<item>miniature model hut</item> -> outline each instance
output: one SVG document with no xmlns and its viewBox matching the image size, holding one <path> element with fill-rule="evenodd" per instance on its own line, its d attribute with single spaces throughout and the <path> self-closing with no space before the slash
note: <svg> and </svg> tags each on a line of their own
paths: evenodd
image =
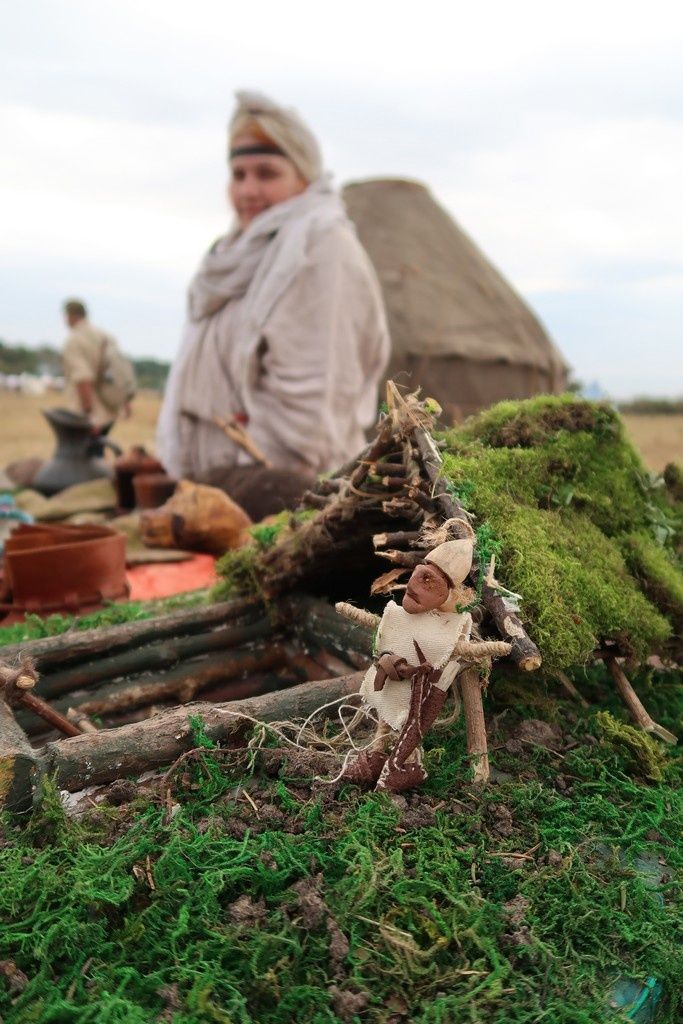
<svg viewBox="0 0 683 1024">
<path fill-rule="evenodd" d="M 457 603 L 472 618 L 473 648 L 456 656 L 463 661 L 454 690 L 464 706 L 468 748 L 476 778 L 485 780 L 488 768 L 482 697 L 493 656 L 501 655 L 500 672 L 543 673 L 575 694 L 569 671 L 598 660 L 605 663 L 635 722 L 652 735 L 674 743 L 675 737 L 652 720 L 628 682 L 629 669 L 657 655 L 660 665 L 680 657 L 680 625 L 683 620 L 683 582 L 674 551 L 681 534 L 680 506 L 646 473 L 613 409 L 565 396 L 502 404 L 460 427 L 440 435 L 435 428 L 436 407 L 388 386 L 388 408 L 379 421 L 376 437 L 358 457 L 310 489 L 299 512 L 253 528 L 254 544 L 226 554 L 222 567 L 226 603 L 120 627 L 47 639 L 2 652 L 16 673 L 21 653 L 33 656 L 40 677 L 30 693 L 14 681 L 12 702 L 21 704 L 15 715 L 0 700 L 0 800 L 11 791 L 19 802 L 30 796 L 31 779 L 52 773 L 63 788 L 74 789 L 168 764 L 192 746 L 194 717 L 202 718 L 207 736 L 220 743 L 241 743 L 254 722 L 304 718 L 337 699 L 357 695 L 374 654 L 371 641 L 386 601 L 439 546 L 475 536 L 470 570 Z M 31 746 L 21 730 L 38 731 L 26 708 L 46 698 L 58 714 L 102 716 L 107 729 L 63 739 Z M 334 611 L 334 602 L 352 602 L 352 623 Z M 245 673 L 262 673 L 246 684 Z M 285 675 L 263 675 L 275 667 Z"/>
<path fill-rule="evenodd" d="M 425 558 L 436 543 L 470 535 L 472 522 L 477 528 L 475 553 L 469 580 L 474 592 L 471 608 L 481 636 L 510 645 L 508 661 L 523 673 L 543 668 L 575 694 L 565 670 L 603 658 L 635 722 L 648 732 L 672 743 L 676 738 L 652 720 L 629 683 L 623 665 L 642 663 L 652 654 L 675 657 L 676 631 L 683 614 L 683 586 L 670 543 L 681 524 L 675 511 L 648 478 L 635 452 L 624 439 L 619 418 L 611 409 L 571 398 L 541 398 L 532 403 L 504 403 L 435 444 L 430 403 L 402 397 L 392 383 L 388 385 L 388 412 L 379 425 L 377 437 L 357 459 L 317 485 L 303 500 L 316 514 L 303 522 L 292 520 L 277 542 L 257 553 L 247 573 L 269 600 L 296 585 L 361 600 L 364 582 L 373 595 L 390 594 Z M 481 694 L 488 673 L 481 670 L 476 684 L 471 671 L 462 675 L 469 749 L 479 779 L 488 775 Z M 246 567 L 229 554 L 224 565 L 229 580 L 236 584 Z M 344 606 L 341 610 L 374 629 L 380 619 Z M 496 554 L 501 555 L 506 586 L 495 579 Z M 378 558 L 392 566 L 376 580 Z"/>
</svg>

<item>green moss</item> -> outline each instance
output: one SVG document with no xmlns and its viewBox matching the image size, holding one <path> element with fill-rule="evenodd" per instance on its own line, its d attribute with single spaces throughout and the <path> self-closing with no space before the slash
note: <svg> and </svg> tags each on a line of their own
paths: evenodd
<svg viewBox="0 0 683 1024">
<path fill-rule="evenodd" d="M 213 600 L 225 600 L 240 595 L 262 594 L 261 575 L 257 563 L 259 554 L 275 545 L 282 534 L 289 533 L 291 525 L 305 522 L 316 516 L 316 509 L 284 511 L 270 518 L 269 523 L 257 523 L 249 529 L 255 544 L 227 552 L 216 562 L 216 571 L 222 580 L 212 589 L 211 596 Z"/>
<path fill-rule="evenodd" d="M 606 741 L 621 749 L 631 766 L 641 771 L 646 778 L 656 781 L 663 780 L 667 759 L 666 755 L 661 745 L 657 743 L 643 730 L 617 720 L 609 712 L 599 711 L 596 716 L 597 727 Z"/>
<path fill-rule="evenodd" d="M 680 624 L 683 619 L 683 578 L 672 552 L 665 549 L 644 532 L 625 535 L 621 540 L 621 547 L 628 568 L 641 585 L 643 590 L 675 623 Z"/>
<path fill-rule="evenodd" d="M 606 403 L 592 403 L 577 399 L 575 395 L 567 394 L 555 397 L 542 396 L 524 401 L 504 401 L 472 418 L 457 431 L 459 437 L 476 439 L 491 447 L 534 447 L 543 444 L 556 436 L 559 431 L 566 431 L 570 433 L 587 432 L 603 438 L 623 438 L 622 421 L 614 409 Z"/>
<path fill-rule="evenodd" d="M 143 620 L 176 610 L 206 603 L 210 598 L 207 590 L 198 590 L 162 599 L 111 604 L 100 610 L 80 617 L 56 614 L 44 617 L 37 615 L 27 615 L 24 622 L 0 628 L 0 647 L 64 633 L 71 629 L 85 630 Z"/>
<path fill-rule="evenodd" d="M 216 573 L 223 578 L 213 588 L 211 592 L 212 599 L 217 601 L 228 600 L 238 595 L 255 595 L 260 593 L 260 580 L 257 568 L 257 559 L 260 548 L 257 543 L 226 552 L 216 563 Z"/>
<path fill-rule="evenodd" d="M 683 849 L 683 765 L 674 752 L 662 751 L 659 781 L 632 778 L 633 748 L 622 740 L 629 727 L 615 726 L 616 739 L 589 746 L 585 735 L 606 732 L 595 714 L 559 700 L 559 718 L 572 741 L 560 755 L 537 746 L 516 754 L 495 742 L 490 753 L 499 782 L 475 793 L 469 784 L 462 723 L 433 735 L 426 757 L 431 776 L 416 804 L 403 809 L 386 797 L 344 786 L 333 800 L 325 788 L 289 776 L 286 763 L 278 780 L 247 772 L 245 755 L 215 757 L 210 749 L 178 772 L 172 796 L 178 810 L 169 823 L 162 795 L 142 798 L 133 806 L 94 808 L 81 820 L 67 819 L 53 790 L 25 827 L 0 819 L 0 912 L 3 959 L 12 959 L 28 980 L 23 992 L 13 992 L 0 976 L 0 1013 L 6 1024 L 147 1024 L 154 1021 L 197 1024 L 223 1020 L 243 1024 L 338 1024 L 333 986 L 365 996 L 366 1008 L 350 1020 L 381 1024 L 402 1020 L 423 1024 L 538 1024 L 618 1024 L 629 1018 L 610 1007 L 616 978 L 657 979 L 663 988 L 656 1021 L 677 1024 L 683 1007 Z M 683 714 L 681 677 L 663 675 L 646 698 L 661 722 L 673 729 Z M 592 686 L 615 720 L 620 713 L 606 675 L 595 669 L 583 685 Z M 312 884 L 323 902 L 320 920 L 306 918 L 294 885 Z M 487 700 L 493 721 L 515 721 L 515 712 L 499 700 L 495 683 Z M 239 922 L 230 906 L 245 895 L 257 906 L 257 919 Z M 330 920 L 348 942 L 334 958 Z M 511 812 L 500 828 L 500 805 Z M 643 874 L 643 863 L 656 865 L 652 875 Z"/>
<path fill-rule="evenodd" d="M 564 396 L 502 403 L 447 433 L 443 468 L 454 493 L 501 544 L 497 575 L 508 589 L 523 596 L 521 613 L 550 670 L 583 663 L 597 645 L 607 640 L 618 640 L 622 649 L 638 659 L 663 648 L 671 634 L 683 590 L 683 578 L 672 550 L 679 522 L 658 480 L 647 473 L 633 447 L 626 441 L 618 414 L 610 408 Z"/>
</svg>

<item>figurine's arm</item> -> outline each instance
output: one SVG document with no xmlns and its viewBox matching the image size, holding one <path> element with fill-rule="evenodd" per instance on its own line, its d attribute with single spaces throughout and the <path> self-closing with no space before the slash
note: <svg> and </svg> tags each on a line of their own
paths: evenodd
<svg viewBox="0 0 683 1024">
<path fill-rule="evenodd" d="M 451 657 L 460 659 L 471 662 L 482 660 L 488 658 L 498 658 L 507 656 L 510 652 L 512 648 L 511 644 L 501 641 L 467 641 L 459 640 L 454 646 Z"/>
</svg>

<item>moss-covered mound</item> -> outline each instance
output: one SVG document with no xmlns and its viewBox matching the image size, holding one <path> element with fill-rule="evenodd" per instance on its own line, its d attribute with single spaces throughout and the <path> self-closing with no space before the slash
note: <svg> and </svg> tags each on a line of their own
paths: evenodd
<svg viewBox="0 0 683 1024">
<path fill-rule="evenodd" d="M 683 578 L 674 551 L 682 520 L 668 499 L 662 482 L 650 475 L 626 438 L 620 416 L 608 406 L 565 396 L 502 403 L 445 434 L 444 471 L 459 501 L 492 530 L 500 545 L 499 576 L 507 588 L 523 596 L 521 613 L 550 670 L 583 663 L 605 641 L 616 641 L 621 652 L 640 660 L 666 647 L 683 619 Z"/>
</svg>

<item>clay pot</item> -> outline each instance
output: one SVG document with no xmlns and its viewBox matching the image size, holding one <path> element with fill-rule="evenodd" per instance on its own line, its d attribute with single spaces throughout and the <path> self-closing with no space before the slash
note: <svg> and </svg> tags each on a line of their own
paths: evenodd
<svg viewBox="0 0 683 1024">
<path fill-rule="evenodd" d="M 42 465 L 32 482 L 32 487 L 48 497 L 68 487 L 95 479 L 113 477 L 113 470 L 103 459 L 105 446 L 111 448 L 116 454 L 120 454 L 120 448 L 104 436 L 113 425 L 113 421 L 103 427 L 97 435 L 93 434 L 92 422 L 86 416 L 64 409 L 41 410 L 56 435 L 57 445 L 53 458 Z"/>
<path fill-rule="evenodd" d="M 177 480 L 162 472 L 163 473 L 146 473 L 136 475 L 133 479 L 133 485 L 136 507 L 141 510 L 157 508 L 171 498 L 177 486 Z"/>
<path fill-rule="evenodd" d="M 115 460 L 114 466 L 115 474 L 115 484 L 119 510 L 123 512 L 133 510 L 136 506 L 136 496 L 133 483 L 135 477 L 140 474 L 152 474 L 163 473 L 163 465 L 142 446 L 135 446 Z M 166 500 L 167 494 L 162 500 Z"/>
<path fill-rule="evenodd" d="M 127 596 L 128 590 L 125 568 L 125 535 L 98 525 L 77 526 L 40 524 L 19 526 L 6 541 L 4 555 L 4 584 L 12 602 L 0 607 L 0 611 L 8 614 L 5 624 L 11 621 L 20 621 L 26 613 L 48 614 L 58 612 L 76 613 L 101 607 L 104 602 Z"/>
</svg>

